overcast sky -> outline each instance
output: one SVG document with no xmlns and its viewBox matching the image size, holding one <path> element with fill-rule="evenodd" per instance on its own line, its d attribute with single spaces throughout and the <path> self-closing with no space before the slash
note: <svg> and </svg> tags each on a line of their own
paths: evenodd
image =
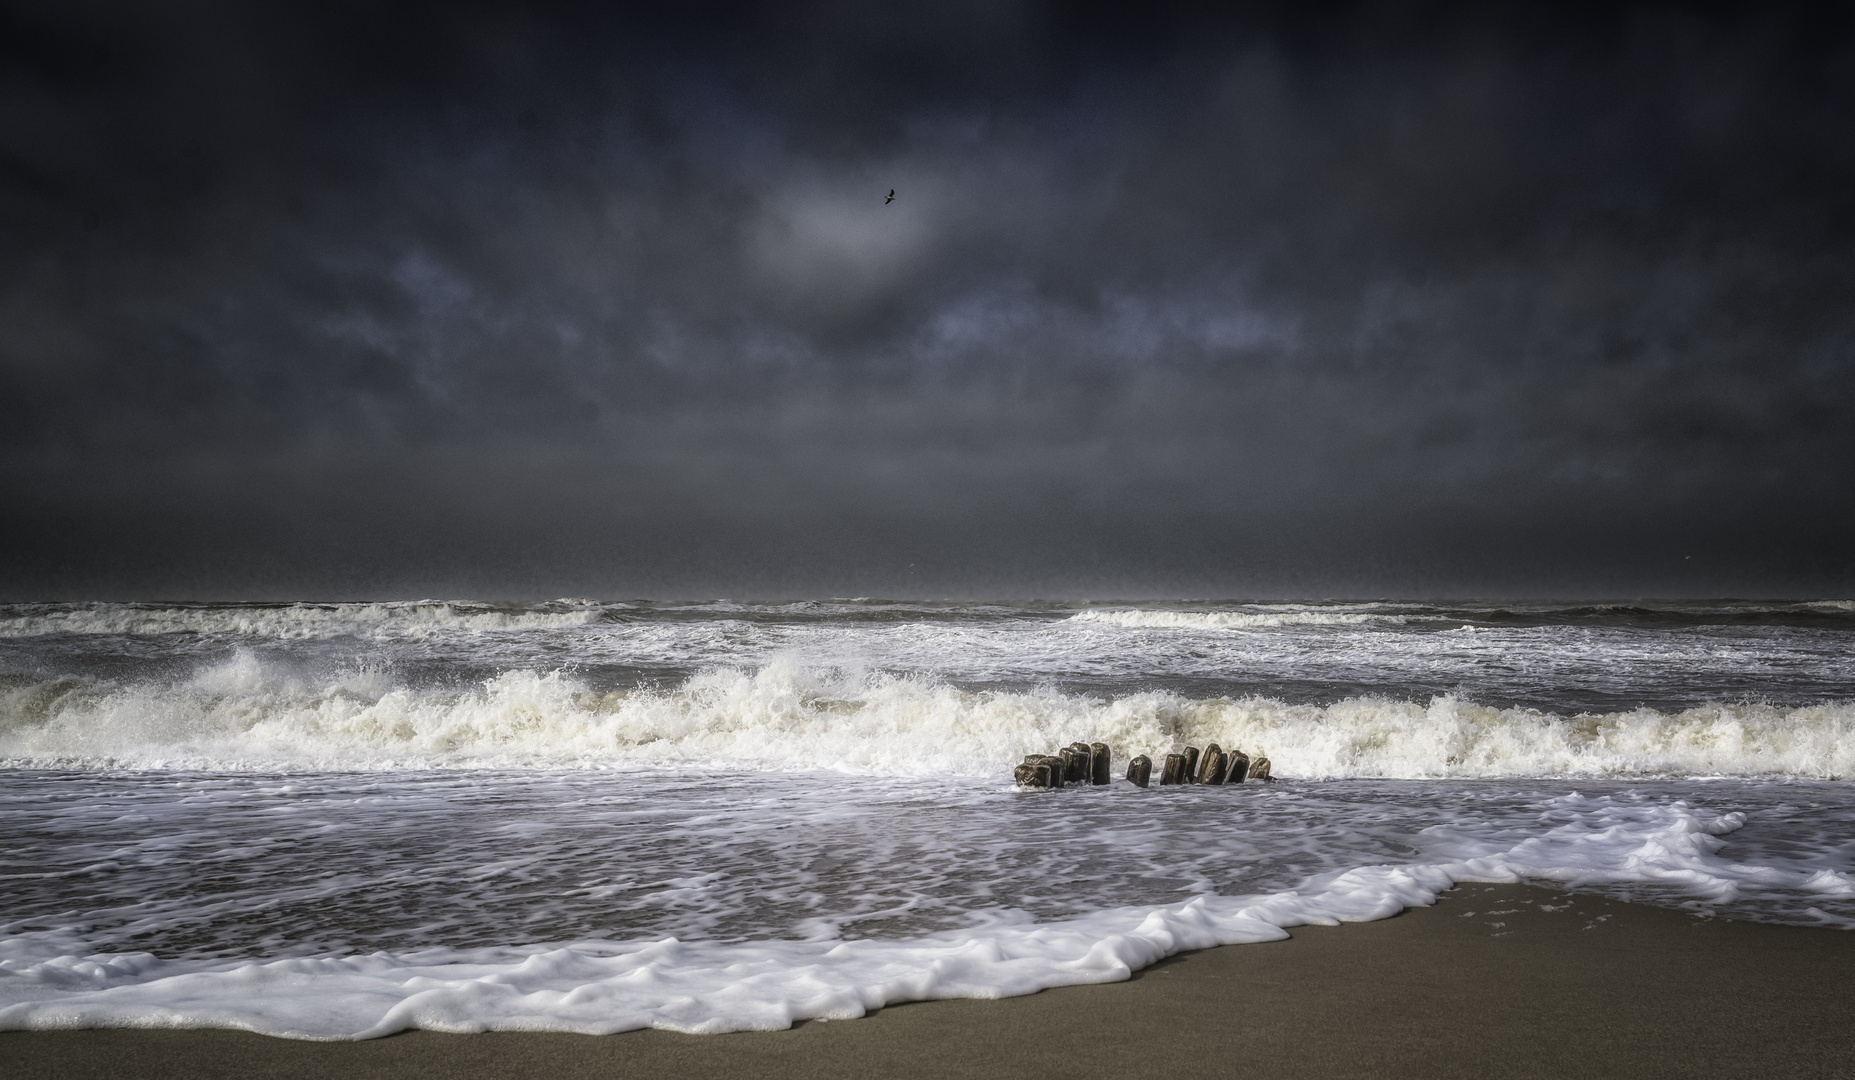
<svg viewBox="0 0 1855 1080">
<path fill-rule="evenodd" d="M 1000 3 L 719 7 L 265 4 L 3 3 L 0 30 L 0 599 L 413 596 L 1817 596 L 1855 593 L 1855 44 L 1848 7 L 1645 5 L 1599 14 L 1387 4 L 1220 15 Z"/>
</svg>

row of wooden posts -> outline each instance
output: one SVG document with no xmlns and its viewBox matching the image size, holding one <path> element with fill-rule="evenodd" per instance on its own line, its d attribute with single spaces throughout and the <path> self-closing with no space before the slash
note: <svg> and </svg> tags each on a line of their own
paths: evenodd
<svg viewBox="0 0 1855 1080">
<path fill-rule="evenodd" d="M 1224 751 L 1214 742 L 1201 751 L 1188 745 L 1182 753 L 1167 754 L 1159 781 L 1160 786 L 1192 784 L 1215 785 L 1240 784 L 1246 781 L 1272 782 L 1271 763 L 1266 756 L 1252 760 L 1240 750 Z M 1104 743 L 1076 743 L 1063 748 L 1055 755 L 1031 754 L 1013 771 L 1017 785 L 1028 788 L 1058 788 L 1084 784 L 1109 785 L 1110 748 Z M 1142 788 L 1150 787 L 1153 763 L 1147 755 L 1138 755 L 1129 762 L 1125 779 Z"/>
</svg>

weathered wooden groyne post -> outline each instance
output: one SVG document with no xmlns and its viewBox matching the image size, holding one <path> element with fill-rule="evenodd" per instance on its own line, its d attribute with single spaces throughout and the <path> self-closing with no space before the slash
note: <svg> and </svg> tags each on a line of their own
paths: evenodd
<svg viewBox="0 0 1855 1080">
<path fill-rule="evenodd" d="M 1031 788 L 1059 788 L 1078 785 L 1106 786 L 1110 783 L 1111 748 L 1104 742 L 1083 743 L 1077 742 L 1061 748 L 1056 755 L 1030 754 L 1014 770 L 1014 779 L 1019 786 Z"/>
<path fill-rule="evenodd" d="M 1202 785 L 1222 785 L 1225 781 L 1225 770 L 1227 766 L 1227 757 L 1217 743 L 1211 743 L 1204 750 L 1195 782 Z"/>
<path fill-rule="evenodd" d="M 1270 759 L 1262 756 L 1252 759 L 1240 750 L 1225 751 L 1216 743 L 1209 743 L 1203 751 L 1187 745 L 1182 752 L 1166 754 L 1158 782 L 1160 786 L 1241 784 L 1247 781 L 1272 782 Z M 1061 748 L 1057 754 L 1029 754 L 1014 770 L 1014 781 L 1023 788 L 1052 789 L 1081 785 L 1104 786 L 1110 783 L 1111 748 L 1104 742 L 1076 742 Z M 1128 760 L 1126 780 L 1143 789 L 1151 786 L 1154 761 L 1143 753 Z"/>
<path fill-rule="evenodd" d="M 1026 756 L 1022 764 L 1014 770 L 1014 778 L 1020 786 L 1036 788 L 1059 788 L 1064 786 L 1064 763 L 1061 758 L 1049 755 L 1033 754 Z"/>
</svg>

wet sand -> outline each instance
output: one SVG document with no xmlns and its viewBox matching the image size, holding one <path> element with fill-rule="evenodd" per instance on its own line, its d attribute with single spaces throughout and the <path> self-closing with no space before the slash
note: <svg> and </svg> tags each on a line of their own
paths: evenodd
<svg viewBox="0 0 1855 1080">
<path fill-rule="evenodd" d="M 418 1032 L 362 1043 L 304 1043 L 236 1032 L 107 1030 L 0 1034 L 0 1072 L 12 1080 L 51 1078 L 358 1078 L 586 1077 L 799 1078 L 1074 1076 L 1451 1078 L 1548 1077 L 1855 1077 L 1855 933 L 1735 922 L 1527 887 L 1468 885 L 1447 894 L 1441 904 L 1377 923 L 1295 929 L 1293 940 L 1182 954 L 1116 985 L 1063 988 L 1004 1001 L 947 1001 L 895 1006 L 860 1020 L 806 1023 L 784 1032 L 699 1036 L 643 1031 L 603 1037 L 514 1033 L 456 1036 Z"/>
</svg>

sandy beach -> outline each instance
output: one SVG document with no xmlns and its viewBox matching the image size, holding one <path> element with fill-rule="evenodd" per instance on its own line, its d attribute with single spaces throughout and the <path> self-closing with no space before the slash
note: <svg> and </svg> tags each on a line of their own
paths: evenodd
<svg viewBox="0 0 1855 1080">
<path fill-rule="evenodd" d="M 15 1080 L 132 1076 L 149 1078 L 639 1076 L 806 1078 L 887 1076 L 1128 1075 L 1322 1077 L 1855 1077 L 1855 933 L 1717 919 L 1525 886 L 1466 885 L 1436 904 L 1379 923 L 1299 928 L 1288 942 L 1214 949 L 1177 956 L 1118 984 L 1067 988 L 1001 1001 L 943 1001 L 894 1006 L 857 1021 L 811 1022 L 783 1032 L 701 1036 L 642 1030 L 608 1037 L 514 1033 L 457 1036 L 418 1032 L 362 1043 L 304 1043 L 235 1032 L 107 1030 L 0 1034 L 0 1055 Z"/>
</svg>

